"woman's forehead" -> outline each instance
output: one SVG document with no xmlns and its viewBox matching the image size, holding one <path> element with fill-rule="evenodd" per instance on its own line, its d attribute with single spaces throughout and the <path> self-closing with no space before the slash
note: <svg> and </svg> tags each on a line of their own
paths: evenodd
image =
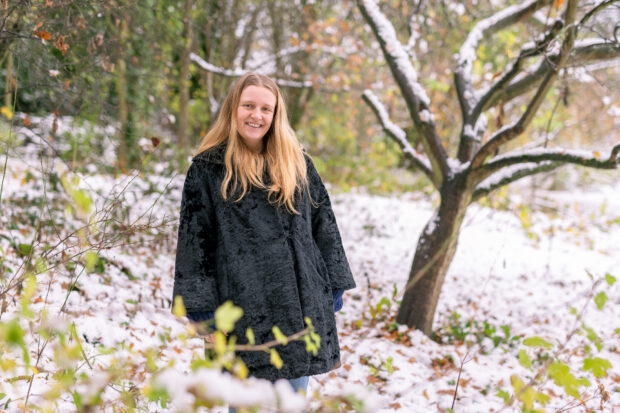
<svg viewBox="0 0 620 413">
<path fill-rule="evenodd" d="M 250 101 L 275 106 L 276 102 L 276 97 L 273 92 L 269 89 L 265 87 L 261 86 L 250 85 L 243 89 L 240 98 L 241 101 Z"/>
</svg>

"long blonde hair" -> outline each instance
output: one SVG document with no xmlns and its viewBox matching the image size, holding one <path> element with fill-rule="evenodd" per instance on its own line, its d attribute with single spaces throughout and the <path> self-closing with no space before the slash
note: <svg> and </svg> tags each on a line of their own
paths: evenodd
<svg viewBox="0 0 620 413">
<path fill-rule="evenodd" d="M 288 121 L 285 102 L 276 83 L 267 76 L 256 73 L 247 73 L 235 82 L 227 95 L 215 124 L 204 137 L 196 153 L 196 155 L 221 144 L 227 144 L 224 159 L 226 173 L 221 185 L 222 196 L 226 200 L 238 193 L 235 202 L 241 200 L 252 186 L 263 189 L 267 189 L 270 202 L 280 206 L 285 205 L 290 212 L 299 213 L 295 208 L 295 196 L 307 187 L 306 164 L 300 144 Z M 242 92 L 247 86 L 260 86 L 268 89 L 277 97 L 272 124 L 263 139 L 263 151 L 259 154 L 252 152 L 242 141 L 237 131 L 237 110 Z M 263 182 L 263 173 L 266 169 L 270 179 L 269 186 Z"/>
</svg>

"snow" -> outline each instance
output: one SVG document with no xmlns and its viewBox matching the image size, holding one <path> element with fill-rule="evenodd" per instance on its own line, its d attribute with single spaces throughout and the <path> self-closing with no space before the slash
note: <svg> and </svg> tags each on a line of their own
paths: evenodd
<svg viewBox="0 0 620 413">
<path fill-rule="evenodd" d="M 385 47 L 386 52 L 392 57 L 399 70 L 405 78 L 408 86 L 415 94 L 418 100 L 425 106 L 430 108 L 430 99 L 423 88 L 419 83 L 417 79 L 417 74 L 410 60 L 408 55 L 400 42 L 398 40 L 394 28 L 387 18 L 382 14 L 374 0 L 362 0 L 361 3 L 366 10 L 376 28 L 378 36 Z"/>
<path fill-rule="evenodd" d="M 592 382 L 591 393 L 600 382 L 610 391 L 611 400 L 605 405 L 609 412 L 620 407 L 617 381 L 620 376 L 617 329 L 620 316 L 620 281 L 605 289 L 609 303 L 600 311 L 587 297 L 592 285 L 588 272 L 597 278 L 607 273 L 620 278 L 620 181 L 611 178 L 609 185 L 559 192 L 537 190 L 535 197 L 525 185 L 512 188 L 501 211 L 473 204 L 468 211 L 460 235 L 458 249 L 445 280 L 435 318 L 435 331 L 440 331 L 456 312 L 462 321 L 486 321 L 493 327 L 509 326 L 511 336 L 540 336 L 552 342 L 562 342 L 576 322 L 569 309 L 586 307 L 581 321 L 596 331 L 604 344 L 597 356 L 610 360 L 614 367 L 600 380 L 581 370 L 578 354 L 566 354 L 563 359 Z M 533 374 L 520 365 L 516 357 L 521 346 L 495 345 L 487 336 L 477 342 L 473 334 L 468 334 L 474 345 L 439 343 L 406 326 L 392 325 L 409 271 L 418 236 L 433 216 L 431 225 L 436 224 L 436 198 L 421 198 L 418 192 L 385 198 L 359 193 L 338 194 L 332 191 L 332 202 L 358 288 L 344 293 L 344 309 L 337 314 L 342 368 L 311 378 L 309 392 L 336 398 L 355 397 L 363 402 L 365 411 L 421 413 L 443 411 L 451 405 L 460 361 L 464 361 L 455 412 L 487 412 L 501 410 L 504 402 L 495 395 L 498 389 L 510 391 L 510 376 L 516 374 L 525 380 Z M 155 384 L 167 389 L 172 399 L 165 411 L 184 411 L 198 395 L 221 402 L 210 411 L 224 413 L 226 401 L 245 407 L 259 402 L 268 411 L 298 412 L 305 408 L 321 411 L 320 401 L 293 394 L 284 381 L 273 385 L 253 378 L 242 382 L 213 370 L 200 368 L 192 372 L 189 364 L 203 352 L 202 340 L 192 336 L 192 327 L 170 313 L 176 227 L 167 224 L 154 234 L 136 234 L 143 241 L 99 251 L 108 261 L 103 272 L 81 272 L 81 265 L 71 272 L 64 267 L 39 274 L 33 319 L 21 321 L 31 351 L 37 350 L 37 329 L 66 331 L 73 322 L 93 369 L 82 363 L 78 371 L 89 378 L 75 389 L 85 396 L 100 393 L 109 408 L 101 411 L 119 411 L 118 387 L 105 386 L 109 366 L 135 363 L 136 375 L 131 385 L 143 392 L 151 385 L 144 355 L 151 349 L 157 350 Z M 93 195 L 94 209 L 100 210 L 127 185 L 120 199 L 131 220 L 146 223 L 149 209 L 157 221 L 177 217 L 183 177 L 148 175 L 133 178 L 82 174 L 79 185 Z M 0 244 L 6 265 L 16 270 L 22 261 L 11 250 L 9 239 L 30 242 L 33 233 L 9 225 L 23 213 L 23 197 L 33 200 L 42 195 L 39 166 L 35 144 L 15 149 L 23 152 L 9 158 L 0 217 Z M 71 394 L 63 394 L 53 402 L 44 397 L 55 381 L 47 371 L 57 369 L 52 361 L 59 344 L 57 339 L 45 348 L 32 387 L 30 402 L 41 407 L 55 402 L 51 410 L 74 411 Z M 12 398 L 6 410 L 18 412 L 29 382 L 0 380 L 0 392 Z M 556 394 L 549 411 L 567 402 L 560 388 L 544 384 Z M 15 315 L 19 305 L 11 304 L 0 320 L 5 323 Z M 77 290 L 70 292 L 64 313 L 59 313 L 71 281 L 76 281 Z M 21 349 L 13 348 L 1 357 L 20 361 Z M 576 350 L 586 338 L 575 335 L 568 346 Z M 142 411 L 162 411 L 160 404 L 150 401 Z M 387 302 L 374 317 L 368 312 L 384 298 Z M 68 229 L 81 223 L 70 216 L 63 224 Z M 102 346 L 119 349 L 112 355 L 103 353 Z M 9 377 L 32 372 L 21 367 Z M 61 361 L 73 366 L 76 360 L 66 359 Z M 596 409 L 599 399 L 587 403 Z M 29 172 L 35 179 L 23 180 Z M 8 279 L 0 278 L 0 289 Z M 64 203 L 62 193 L 54 196 Z"/>
</svg>

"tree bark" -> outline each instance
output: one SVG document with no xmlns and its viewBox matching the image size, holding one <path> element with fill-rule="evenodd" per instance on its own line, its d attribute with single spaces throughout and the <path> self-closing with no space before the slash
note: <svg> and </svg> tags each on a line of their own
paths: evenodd
<svg viewBox="0 0 620 413">
<path fill-rule="evenodd" d="M 458 237 L 468 204 L 470 203 L 472 191 L 464 174 L 459 174 L 445 180 L 441 188 L 441 203 L 425 227 L 418 240 L 416 251 L 406 287 L 396 321 L 401 324 L 405 324 L 420 330 L 427 336 L 431 336 L 434 316 L 444 280 L 455 253 L 458 241 Z"/>
<path fill-rule="evenodd" d="M 190 151 L 189 132 L 189 112 L 190 90 L 190 66 L 191 62 L 190 57 L 192 42 L 191 14 L 193 2 L 192 0 L 186 0 L 184 10 L 183 33 L 179 75 L 179 112 L 177 122 L 177 129 L 179 154 L 181 163 L 184 164 L 187 156 Z"/>
<path fill-rule="evenodd" d="M 121 41 L 119 49 L 119 53 L 117 62 L 116 77 L 116 87 L 118 102 L 118 113 L 120 125 L 119 138 L 119 143 L 117 155 L 117 167 L 123 173 L 127 171 L 128 161 L 128 146 L 127 142 L 128 138 L 129 120 L 129 108 L 127 98 L 126 76 L 127 70 L 124 53 L 124 40 L 127 29 L 127 20 L 123 19 L 121 23 L 120 34 Z"/>
<path fill-rule="evenodd" d="M 5 83 L 5 97 L 4 105 L 11 110 L 13 110 L 13 89 L 12 85 L 13 71 L 14 62 L 13 64 L 13 56 L 12 51 L 7 48 L 7 61 Z"/>
</svg>

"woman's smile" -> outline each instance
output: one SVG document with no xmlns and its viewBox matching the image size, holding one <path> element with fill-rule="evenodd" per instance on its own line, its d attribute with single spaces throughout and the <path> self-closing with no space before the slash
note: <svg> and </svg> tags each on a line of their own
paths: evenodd
<svg viewBox="0 0 620 413">
<path fill-rule="evenodd" d="M 241 93 L 239 105 L 237 109 L 237 130 L 244 143 L 253 151 L 260 152 L 263 147 L 263 139 L 271 126 L 276 106 L 276 96 L 268 89 L 264 87 L 251 85 L 245 88 Z"/>
</svg>

